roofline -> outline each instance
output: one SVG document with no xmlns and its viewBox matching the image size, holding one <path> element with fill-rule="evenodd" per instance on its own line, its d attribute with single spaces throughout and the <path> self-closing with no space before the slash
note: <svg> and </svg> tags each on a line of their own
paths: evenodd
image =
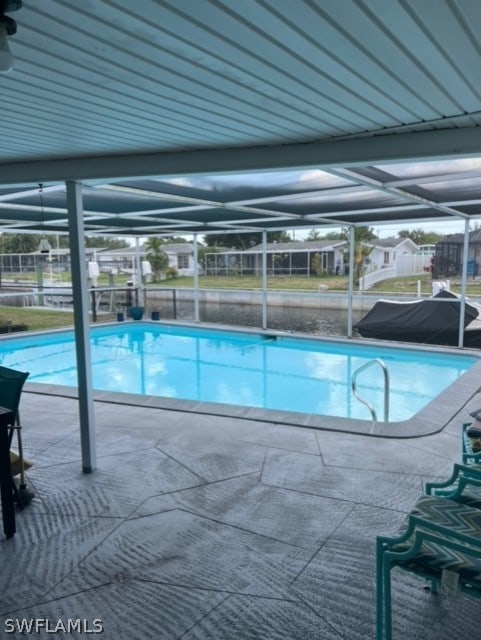
<svg viewBox="0 0 481 640">
<path fill-rule="evenodd" d="M 404 238 L 395 238 L 392 240 L 399 240 L 394 244 L 378 244 L 379 240 L 382 243 L 383 240 L 389 240 L 389 238 L 384 239 L 380 238 L 367 241 L 361 241 L 368 246 L 372 246 L 376 248 L 385 249 L 390 249 L 388 248 L 394 249 L 398 246 L 404 242 L 408 241 L 409 242 L 416 247 L 421 246 L 416 243 L 409 236 Z"/>
</svg>

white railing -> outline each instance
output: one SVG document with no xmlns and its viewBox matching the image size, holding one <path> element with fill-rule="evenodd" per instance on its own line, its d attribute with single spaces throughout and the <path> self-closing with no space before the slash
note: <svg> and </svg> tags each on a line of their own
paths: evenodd
<svg viewBox="0 0 481 640">
<path fill-rule="evenodd" d="M 376 283 L 386 279 L 393 278 L 397 277 L 397 270 L 394 266 L 393 268 L 380 269 L 375 271 L 373 271 L 360 278 L 359 285 L 359 290 L 364 291 L 369 289 Z"/>
<path fill-rule="evenodd" d="M 396 278 L 413 275 L 422 275 L 430 265 L 429 258 L 421 255 L 398 255 L 396 261 L 396 265 L 393 267 L 383 268 L 371 271 L 360 278 L 359 287 L 359 291 L 365 291 L 369 289 L 375 284 L 381 281 L 391 278 Z"/>
</svg>

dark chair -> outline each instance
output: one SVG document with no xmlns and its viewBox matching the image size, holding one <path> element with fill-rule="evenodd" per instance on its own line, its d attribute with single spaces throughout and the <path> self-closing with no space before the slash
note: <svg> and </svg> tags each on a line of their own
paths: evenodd
<svg viewBox="0 0 481 640">
<path fill-rule="evenodd" d="M 17 503 L 21 508 L 30 502 L 34 495 L 27 487 L 25 481 L 25 466 L 24 462 L 19 409 L 20 399 L 24 384 L 29 375 L 29 372 L 23 372 L 0 366 L 0 406 L 12 411 L 15 417 L 14 424 L 9 431 L 9 445 L 11 446 L 15 431 L 17 435 L 20 481 L 18 487 L 14 481 L 12 481 L 13 489 Z"/>
</svg>

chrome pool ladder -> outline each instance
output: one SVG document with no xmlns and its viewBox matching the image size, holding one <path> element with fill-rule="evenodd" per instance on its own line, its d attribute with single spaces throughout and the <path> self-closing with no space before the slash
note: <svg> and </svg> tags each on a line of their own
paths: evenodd
<svg viewBox="0 0 481 640">
<path fill-rule="evenodd" d="M 353 395 L 362 403 L 367 406 L 371 413 L 373 424 L 378 423 L 377 414 L 373 406 L 359 395 L 356 384 L 358 375 L 363 371 L 371 366 L 376 364 L 380 366 L 384 375 L 384 422 L 388 422 L 389 418 L 389 401 L 390 385 L 389 374 L 386 364 L 380 359 L 374 359 L 365 363 L 353 372 L 351 383 Z"/>
</svg>

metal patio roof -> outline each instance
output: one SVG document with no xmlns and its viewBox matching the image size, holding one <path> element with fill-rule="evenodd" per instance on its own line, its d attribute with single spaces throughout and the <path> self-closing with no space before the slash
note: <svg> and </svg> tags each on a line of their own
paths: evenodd
<svg viewBox="0 0 481 640">
<path fill-rule="evenodd" d="M 140 0 L 102 0 L 80 3 L 75 0 L 24 0 L 22 9 L 8 14 L 17 21 L 18 31 L 9 41 L 16 62 L 13 72 L 0 75 L 3 122 L 0 150 L 0 230 L 62 233 L 68 230 L 64 180 L 82 180 L 86 232 L 119 235 L 181 234 L 326 226 L 359 225 L 479 217 L 481 197 L 481 45 L 481 6 L 478 0 Z"/>
</svg>

